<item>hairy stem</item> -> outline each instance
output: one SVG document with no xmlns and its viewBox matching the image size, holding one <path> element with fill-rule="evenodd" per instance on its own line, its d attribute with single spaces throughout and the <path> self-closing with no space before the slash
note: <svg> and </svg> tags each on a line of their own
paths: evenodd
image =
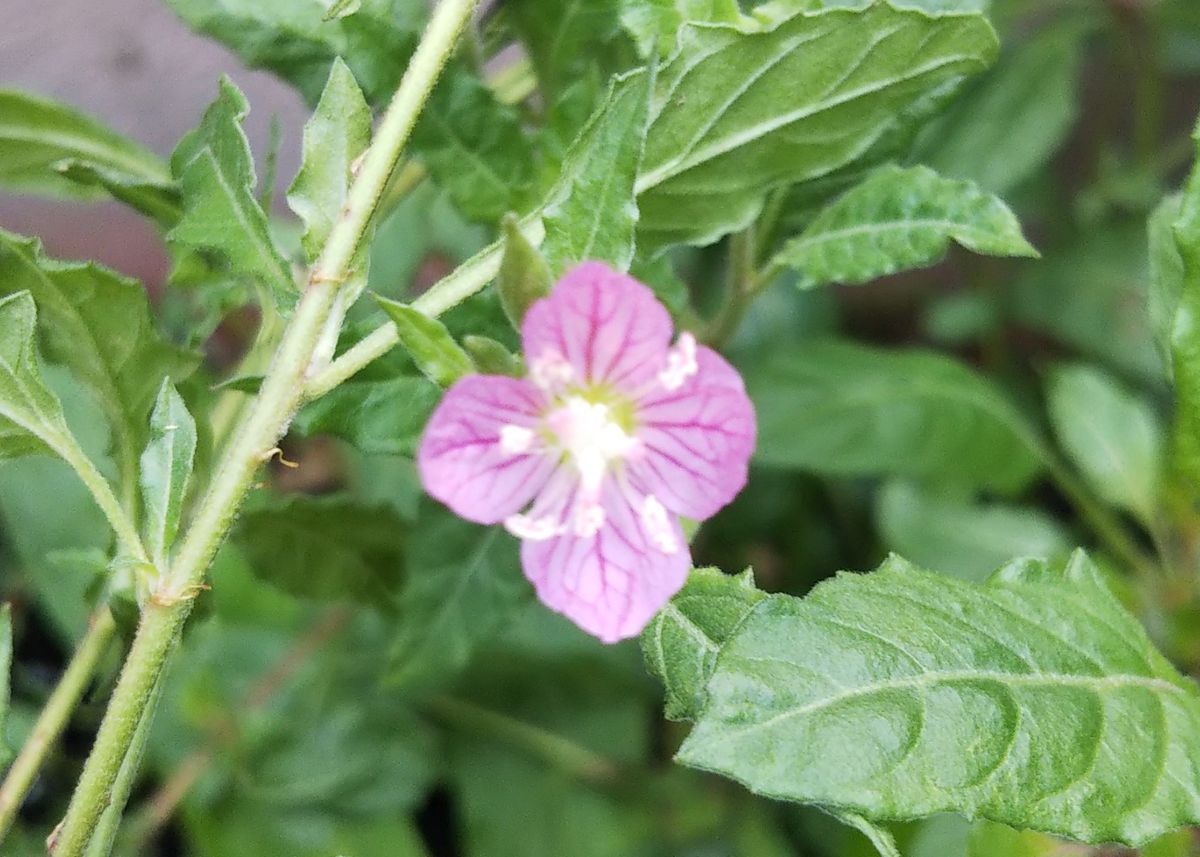
<svg viewBox="0 0 1200 857">
<path fill-rule="evenodd" d="M 430 317 L 436 317 L 482 289 L 496 277 L 503 254 L 503 242 L 497 241 L 469 259 L 415 300 L 411 305 Z M 389 321 L 375 330 L 311 378 L 305 391 L 306 400 L 318 398 L 341 384 L 375 360 L 389 352 L 399 341 L 395 326 Z M 522 220 L 520 226 L 527 239 L 535 246 L 540 245 L 546 235 L 540 214 L 535 213 Z"/>
<path fill-rule="evenodd" d="M 117 498 L 110 484 L 73 439 L 55 450 L 77 473 L 110 523 L 124 552 L 140 562 L 150 564 L 149 558 L 133 520 Z M 136 486 L 137 481 L 135 476 L 127 483 Z"/>
<path fill-rule="evenodd" d="M 92 615 L 88 629 L 54 690 L 39 715 L 32 730 L 0 786 L 0 842 L 5 838 L 27 793 L 50 750 L 61 734 L 92 680 L 98 664 L 109 648 L 116 630 L 115 620 L 105 605 Z"/>
<path fill-rule="evenodd" d="M 144 608 L 138 631 L 52 851 L 60 857 L 78 857 L 84 853 L 106 808 L 113 802 L 114 784 L 129 753 L 139 754 L 134 737 L 145 737 L 142 714 L 150 704 L 201 583 L 256 473 L 287 428 L 301 401 L 305 376 L 331 308 L 369 226 L 390 177 L 429 94 L 475 6 L 476 0 L 442 0 L 435 8 L 427 30 L 363 160 L 340 217 L 311 272 L 308 285 L 285 332 L 263 385 L 228 447 L 171 567 Z"/>
</svg>

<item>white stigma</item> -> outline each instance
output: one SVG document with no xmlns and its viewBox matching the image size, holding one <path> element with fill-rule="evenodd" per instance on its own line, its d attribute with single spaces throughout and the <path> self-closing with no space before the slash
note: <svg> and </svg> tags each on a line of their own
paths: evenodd
<svg viewBox="0 0 1200 857">
<path fill-rule="evenodd" d="M 653 495 L 648 495 L 643 502 L 641 512 L 641 521 L 653 545 L 664 554 L 673 555 L 679 551 L 679 544 L 665 508 L 659 500 Z"/>
<path fill-rule="evenodd" d="M 697 351 L 697 344 L 694 336 L 690 333 L 684 331 L 680 336 L 676 345 L 668 351 L 667 364 L 665 368 L 659 372 L 658 378 L 663 387 L 670 391 L 678 390 L 687 380 L 698 372 Z"/>
<path fill-rule="evenodd" d="M 501 427 L 499 441 L 500 450 L 511 455 L 523 454 L 530 451 L 535 437 L 533 430 L 522 426 L 507 424 Z"/>
<path fill-rule="evenodd" d="M 564 387 L 574 379 L 574 370 L 570 363 L 560 354 L 552 349 L 547 348 L 536 358 L 532 362 L 530 366 L 530 377 L 536 386 L 547 392 L 554 392 Z"/>
</svg>

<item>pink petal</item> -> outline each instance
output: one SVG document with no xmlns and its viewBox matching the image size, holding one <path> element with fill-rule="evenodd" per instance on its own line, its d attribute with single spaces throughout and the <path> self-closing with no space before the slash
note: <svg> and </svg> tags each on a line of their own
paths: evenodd
<svg viewBox="0 0 1200 857">
<path fill-rule="evenodd" d="M 569 271 L 558 283 L 550 295 L 534 304 L 526 314 L 522 327 L 524 353 L 532 366 L 547 354 L 567 359 L 578 381 L 588 383 L 606 382 L 618 388 L 632 389 L 661 370 L 671 338 L 672 324 L 670 317 L 651 290 L 634 279 L 597 262 L 586 262 Z"/>
<path fill-rule="evenodd" d="M 500 432 L 506 424 L 534 430 L 543 401 L 541 393 L 527 381 L 501 376 L 471 375 L 460 379 L 446 392 L 427 425 L 417 455 L 417 465 L 425 490 L 463 518 L 483 524 L 495 524 L 527 505 L 542 488 L 556 465 L 553 457 L 536 451 L 522 454 L 509 453 L 500 448 Z"/>
<path fill-rule="evenodd" d="M 738 373 L 720 355 L 705 346 L 697 349 L 698 371 L 680 388 L 671 392 L 660 386 L 640 398 L 637 435 L 645 446 L 644 456 L 629 462 L 629 477 L 639 491 L 656 496 L 669 511 L 700 521 L 713 515 L 739 493 L 746 483 L 749 460 L 756 441 L 756 416 Z"/>
<path fill-rule="evenodd" d="M 538 597 L 547 607 L 568 617 L 584 630 L 608 644 L 638 635 L 653 617 L 683 585 L 692 564 L 685 537 L 676 520 L 670 522 L 678 549 L 668 554 L 655 547 L 638 513 L 610 479 L 606 486 L 603 502 L 608 520 L 594 537 L 573 536 L 569 528 L 566 534 L 547 541 L 524 541 L 521 554 L 525 574 L 535 587 Z"/>
</svg>

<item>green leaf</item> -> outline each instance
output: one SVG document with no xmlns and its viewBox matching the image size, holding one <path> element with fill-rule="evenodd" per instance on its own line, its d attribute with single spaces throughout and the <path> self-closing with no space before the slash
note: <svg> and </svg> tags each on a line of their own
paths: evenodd
<svg viewBox="0 0 1200 857">
<path fill-rule="evenodd" d="M 290 309 L 298 297 L 292 271 L 271 236 L 268 221 L 255 196 L 256 180 L 251 152 L 241 123 L 250 109 L 244 96 L 231 80 L 222 78 L 217 99 L 209 106 L 198 128 L 184 136 L 172 155 L 171 168 L 180 181 L 183 198 L 183 216 L 167 237 L 178 249 L 215 253 L 224 259 L 234 275 L 252 280 L 281 309 Z"/>
<path fill-rule="evenodd" d="M 504 311 L 514 328 L 519 330 L 526 311 L 537 300 L 548 295 L 553 284 L 553 276 L 544 257 L 522 232 L 517 217 L 510 215 L 503 219 L 504 251 L 496 281 L 497 291 Z"/>
<path fill-rule="evenodd" d="M 309 262 L 315 261 L 345 204 L 355 162 L 369 144 L 372 131 L 371 112 L 349 67 L 339 58 L 332 65 L 326 86 L 312 116 L 304 127 L 302 164 L 288 192 L 288 204 L 305 224 L 302 244 Z"/>
<path fill-rule="evenodd" d="M 1145 228 L 1133 220 L 1101 227 L 1087 227 L 1071 235 L 1068 242 L 1047 250 L 1047 257 L 1035 265 L 1021 266 L 1020 274 L 1005 291 L 1005 307 L 1008 320 L 1050 336 L 1096 362 L 1158 384 L 1163 375 L 1162 361 L 1154 345 L 1147 312 L 1147 246 Z"/>
<path fill-rule="evenodd" d="M 1048 412 L 1059 441 L 1092 488 L 1107 502 L 1132 513 L 1144 524 L 1152 524 L 1158 507 L 1158 493 L 1163 460 L 1163 429 L 1151 405 L 1102 372 L 1087 366 L 1065 366 L 1050 375 L 1048 391 Z"/>
<path fill-rule="evenodd" d="M 401 346 L 407 351 L 423 374 L 436 385 L 447 388 L 460 378 L 475 371 L 474 364 L 466 353 L 457 343 L 442 323 L 405 304 L 375 295 L 376 301 L 391 319 L 397 330 Z"/>
<path fill-rule="evenodd" d="M 267 500 L 241 517 L 233 536 L 254 569 L 256 575 L 295 596 L 322 601 L 348 599 L 377 604 L 393 601 L 404 572 L 403 551 L 408 529 L 402 519 L 384 508 L 365 508 L 338 497 L 316 498 L 299 495 L 286 498 Z"/>
<path fill-rule="evenodd" d="M 328 434 L 345 440 L 364 453 L 409 456 L 414 455 L 421 432 L 441 396 L 441 390 L 425 378 L 417 375 L 400 375 L 390 378 L 349 381 L 303 408 L 291 428 L 302 436 Z"/>
<path fill-rule="evenodd" d="M 484 528 L 465 522 L 442 510 L 425 510 L 410 540 L 405 561 L 410 573 L 398 600 L 401 616 L 389 663 L 389 683 L 409 690 L 452 680 L 468 663 L 477 650 L 495 636 L 531 599 L 531 588 L 521 575 L 516 542 L 498 528 Z"/>
<path fill-rule="evenodd" d="M 749 570 L 735 577 L 724 574 L 715 568 L 692 570 L 685 586 L 651 621 L 641 635 L 641 645 L 649 671 L 663 682 L 665 690 L 665 715 L 672 720 L 691 720 L 703 705 L 705 685 L 715 666 L 719 650 L 755 606 L 767 595 L 754 587 L 753 573 Z"/>
<path fill-rule="evenodd" d="M 667 58 L 678 45 L 678 35 L 685 22 L 726 23 L 735 23 L 741 20 L 741 13 L 736 0 L 623 0 L 620 16 L 621 24 L 635 40 L 642 56 L 659 55 Z"/>
<path fill-rule="evenodd" d="M 1067 534 L 1058 522 L 1038 508 L 972 500 L 925 490 L 915 485 L 898 481 L 889 483 L 880 490 L 876 512 L 879 529 L 885 547 L 908 558 L 925 568 L 979 582 L 1014 557 L 1053 558 L 1066 555 L 1070 547 Z"/>
<path fill-rule="evenodd" d="M 491 224 L 498 222 L 508 211 L 526 211 L 531 201 L 535 161 L 532 145 L 522 126 L 520 114 L 513 106 L 501 103 L 480 79 L 461 65 L 452 64 L 443 73 L 412 135 L 411 146 L 437 184 L 448 193 L 467 220 Z"/>
<path fill-rule="evenodd" d="M 71 441 L 59 399 L 45 385 L 40 375 L 34 335 L 36 322 L 36 309 L 31 295 L 26 291 L 0 298 L 0 461 L 25 455 L 47 451 L 58 452 Z"/>
<path fill-rule="evenodd" d="M 1079 112 L 1078 90 L 1082 53 L 1087 30 L 1073 22 L 1065 25 L 1048 27 L 1029 40 L 1016 42 L 991 72 L 965 88 L 945 115 L 929 124 L 918 142 L 917 159 L 944 175 L 976 181 L 983 189 L 1003 194 L 1029 178 L 1064 144 Z M 982 153 L 1003 151 L 1003 157 L 989 157 Z"/>
<path fill-rule="evenodd" d="M 44 255 L 39 241 L 0 231 L 0 295 L 27 290 L 37 303 L 41 338 L 46 358 L 65 366 L 94 393 L 111 427 L 116 459 L 123 479 L 132 482 L 138 456 L 144 448 L 150 410 L 164 377 L 177 381 L 189 375 L 198 362 L 197 355 L 167 343 L 156 329 L 142 285 L 97 265 L 54 261 Z"/>
<path fill-rule="evenodd" d="M 504 5 L 504 12 L 511 17 L 512 23 L 532 61 L 542 92 L 549 94 L 552 100 L 581 79 L 594 74 L 596 64 L 602 65 L 609 69 L 629 65 L 620 61 L 620 38 L 622 34 L 618 12 L 622 0 L 509 0 Z"/>
<path fill-rule="evenodd" d="M 144 200 L 144 205 L 134 204 L 143 210 L 161 205 L 166 212 L 177 209 L 176 191 L 168 166 L 154 154 L 67 105 L 19 91 L 0 90 L 0 187 L 13 191 L 88 199 L 103 196 L 106 188 L 115 196 L 128 202 L 138 199 Z"/>
<path fill-rule="evenodd" d="M 193 468 L 197 442 L 196 424 L 179 394 L 168 380 L 163 382 L 150 421 L 149 441 L 141 456 L 139 473 L 143 512 L 142 529 L 147 548 L 159 568 L 163 568 L 178 531 L 183 505 Z"/>
<path fill-rule="evenodd" d="M 638 210 L 634 189 L 645 142 L 653 74 L 641 69 L 614 81 L 607 98 L 592 117 L 566 155 L 561 176 L 544 211 L 545 239 L 541 248 L 553 272 L 560 274 L 577 263 L 592 259 L 608 262 L 620 270 L 628 270 L 634 255 Z"/>
<path fill-rule="evenodd" d="M 1200 818 L 1200 803 L 1194 773 L 1200 761 L 1200 694 L 1153 647 L 1140 625 L 1115 599 L 1088 558 L 1078 551 L 1064 567 L 1030 561 L 1014 563 L 981 587 L 922 571 L 895 556 L 870 575 L 844 574 L 817 586 L 806 599 L 774 595 L 761 602 L 722 649 L 707 688 L 707 703 L 677 757 L 684 764 L 733 777 L 757 793 L 861 814 L 874 821 L 956 812 L 1095 842 L 1141 843 Z"/>
<path fill-rule="evenodd" d="M 1044 467 L 1042 443 L 1014 405 L 988 381 L 945 355 L 920 351 L 892 352 L 840 341 L 815 341 L 801 345 L 775 349 L 762 363 L 745 368 L 747 386 L 758 413 L 759 438 L 756 459 L 763 464 L 837 476 L 889 475 L 1014 493 L 1025 487 Z"/>
<path fill-rule="evenodd" d="M 222 42 L 251 67 L 268 69 L 296 86 L 310 104 L 317 103 L 335 57 L 344 57 L 371 103 L 378 103 L 392 95 L 409 61 L 427 15 L 426 5 L 408 0 L 364 0 L 354 13 L 329 19 L 332 3 L 320 0 L 167 0 L 167 4 L 192 28 Z"/>
<path fill-rule="evenodd" d="M 1015 214 L 998 198 L 982 191 L 971 182 L 946 179 L 925 167 L 904 168 L 889 166 L 880 168 L 821 212 L 801 235 L 787 243 L 773 264 L 792 267 L 799 272 L 798 286 L 806 288 L 833 283 L 864 283 L 884 275 L 936 263 L 944 257 L 952 240 L 975 253 L 998 256 L 1037 256 L 1037 251 L 1025 240 Z"/>
<path fill-rule="evenodd" d="M 637 183 L 641 237 L 656 245 L 681 242 L 705 244 L 747 225 L 758 215 L 766 191 L 778 186 L 820 178 L 861 158 L 910 123 L 910 119 L 968 75 L 981 71 L 995 58 L 996 36 L 982 15 L 954 15 L 932 18 L 922 12 L 897 9 L 881 1 L 863 10 L 792 11 L 778 20 L 749 30 L 726 24 L 684 25 L 680 34 L 681 50 L 659 72 L 642 172 Z"/>
</svg>

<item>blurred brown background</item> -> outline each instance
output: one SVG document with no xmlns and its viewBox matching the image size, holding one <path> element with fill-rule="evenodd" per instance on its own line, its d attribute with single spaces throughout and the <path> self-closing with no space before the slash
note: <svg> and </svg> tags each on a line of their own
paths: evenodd
<svg viewBox="0 0 1200 857">
<path fill-rule="evenodd" d="M 0 0 L 0 87 L 24 89 L 74 105 L 166 157 L 182 135 L 194 126 L 215 94 L 218 77 L 227 72 L 245 92 L 253 109 L 245 125 L 258 163 L 265 163 L 272 116 L 278 117 L 282 131 L 278 176 L 279 186 L 287 185 L 298 164 L 300 133 L 306 113 L 298 95 L 266 73 L 250 71 L 220 45 L 192 34 L 160 0 L 49 0 L 33 6 L 12 0 Z M 82 204 L 0 194 L 0 228 L 42 237 L 52 255 L 68 258 L 94 258 L 156 286 L 163 279 L 166 265 L 157 234 L 142 218 L 116 203 Z"/>
</svg>

